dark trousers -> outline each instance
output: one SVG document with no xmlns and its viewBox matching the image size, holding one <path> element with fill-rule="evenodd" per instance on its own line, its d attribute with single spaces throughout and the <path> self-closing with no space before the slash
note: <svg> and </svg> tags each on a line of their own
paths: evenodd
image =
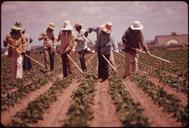
<svg viewBox="0 0 189 128">
<path fill-rule="evenodd" d="M 80 51 L 78 52 L 81 66 L 82 70 L 82 71 L 87 70 L 84 57 L 86 53 L 86 49 L 82 51 Z"/>
<path fill-rule="evenodd" d="M 50 48 L 48 49 L 44 49 L 44 56 L 45 66 L 48 71 L 50 69 L 52 72 L 54 69 L 54 60 L 55 52 L 53 52 Z"/>
<path fill-rule="evenodd" d="M 99 52 L 98 54 L 98 63 L 99 61 L 98 66 L 98 78 L 100 79 L 101 77 L 102 80 L 106 80 L 107 79 L 109 75 L 108 64 L 107 62 Z M 109 60 L 110 54 L 106 55 L 103 56 L 105 56 L 107 60 Z"/>
<path fill-rule="evenodd" d="M 28 70 L 32 69 L 32 66 L 30 58 L 28 58 L 28 57 L 24 55 L 23 60 L 23 70 Z M 26 53 L 25 54 L 29 56 L 30 56 L 30 51 L 26 51 Z"/>
<path fill-rule="evenodd" d="M 62 59 L 62 65 L 63 73 L 63 77 L 66 77 L 70 74 L 72 74 L 70 61 L 67 55 L 65 54 L 63 54 L 61 55 Z"/>
</svg>

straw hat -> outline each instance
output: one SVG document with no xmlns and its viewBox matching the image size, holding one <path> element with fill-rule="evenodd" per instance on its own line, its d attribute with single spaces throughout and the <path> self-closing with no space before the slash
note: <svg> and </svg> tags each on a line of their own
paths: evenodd
<svg viewBox="0 0 189 128">
<path fill-rule="evenodd" d="M 49 23 L 48 29 L 49 28 L 53 30 L 55 29 L 55 24 L 53 23 Z"/>
<path fill-rule="evenodd" d="M 143 26 L 140 21 L 134 21 L 130 26 L 131 29 L 134 30 L 142 30 L 143 28 Z"/>
<path fill-rule="evenodd" d="M 64 21 L 64 23 L 62 29 L 63 30 L 72 30 L 73 28 L 71 25 L 70 21 Z"/>
<path fill-rule="evenodd" d="M 21 28 L 22 24 L 21 23 L 16 21 L 15 25 L 11 27 L 11 29 L 19 31 L 21 31 L 23 29 Z"/>
<path fill-rule="evenodd" d="M 111 33 L 112 29 L 112 23 L 108 21 L 109 22 L 104 23 L 102 26 L 102 30 L 107 33 Z"/>
</svg>

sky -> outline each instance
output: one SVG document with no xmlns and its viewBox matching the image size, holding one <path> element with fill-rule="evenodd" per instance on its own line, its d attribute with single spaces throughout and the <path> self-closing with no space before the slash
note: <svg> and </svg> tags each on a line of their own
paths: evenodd
<svg viewBox="0 0 189 128">
<path fill-rule="evenodd" d="M 1 47 L 3 47 L 2 43 L 5 38 L 6 34 L 10 32 L 10 28 L 17 21 L 21 21 L 22 25 L 26 30 L 33 40 L 32 45 L 42 45 L 42 42 L 38 42 L 38 38 L 41 32 L 45 31 L 48 26 L 49 22 L 53 22 L 57 25 L 54 31 L 56 37 L 57 36 L 65 20 L 69 20 L 73 26 L 76 23 L 82 23 L 84 30 L 91 26 L 97 26 L 102 24 L 107 21 L 111 21 L 113 25 L 112 29 L 113 29 L 112 33 L 115 41 L 121 41 L 121 38 L 125 30 L 131 25 L 133 21 L 137 20 L 141 21 L 141 22 L 144 27 L 143 32 L 145 40 L 154 40 L 156 35 L 168 35 L 172 32 L 176 32 L 179 34 L 188 34 L 188 6 L 185 2 L 179 1 L 143 1 L 104 1 L 99 2 L 91 1 L 54 1 L 56 2 L 48 1 L 33 2 L 19 1 L 6 1 L 1 4 Z M 94 41 L 96 37 L 95 33 L 89 34 L 89 38 Z M 77 35 L 75 29 L 73 32 Z"/>
</svg>

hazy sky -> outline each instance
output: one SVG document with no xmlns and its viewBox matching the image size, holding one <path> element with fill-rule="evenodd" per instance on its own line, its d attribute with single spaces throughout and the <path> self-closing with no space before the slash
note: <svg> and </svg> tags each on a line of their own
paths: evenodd
<svg viewBox="0 0 189 128">
<path fill-rule="evenodd" d="M 72 24 L 79 22 L 83 24 L 84 29 L 86 29 L 90 26 L 96 25 L 100 25 L 107 21 L 111 21 L 113 24 L 113 34 L 116 41 L 120 41 L 122 36 L 124 32 L 128 27 L 134 20 L 140 20 L 144 27 L 143 31 L 145 40 L 153 40 L 156 35 L 167 35 L 172 32 L 176 32 L 179 34 L 188 34 L 188 7 L 185 2 L 181 2 L 172 1 L 168 2 L 160 1 L 154 2 L 137 1 L 133 2 L 119 1 L 121 2 L 112 1 L 102 2 L 86 1 L 74 2 L 76 1 L 52 2 L 48 1 L 44 2 L 23 2 L 25 1 L 17 2 L 8 2 L 4 2 L 1 6 L 1 43 L 5 36 L 10 30 L 10 28 L 16 21 L 20 21 L 33 39 L 34 40 L 33 45 L 42 45 L 42 42 L 39 42 L 37 39 L 40 33 L 45 30 L 50 22 L 54 22 L 56 24 L 56 28 L 54 32 L 56 36 L 61 28 L 65 20 L 70 20 Z M 94 33 L 89 36 L 93 41 L 96 38 Z M 73 33 L 76 33 L 75 29 Z"/>
</svg>

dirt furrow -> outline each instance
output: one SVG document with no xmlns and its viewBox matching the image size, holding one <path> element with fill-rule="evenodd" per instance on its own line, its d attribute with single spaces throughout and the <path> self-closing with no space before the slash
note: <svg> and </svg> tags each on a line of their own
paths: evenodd
<svg viewBox="0 0 189 128">
<path fill-rule="evenodd" d="M 161 87 L 169 94 L 171 94 L 179 98 L 181 102 L 181 105 L 186 106 L 188 103 L 188 99 L 187 95 L 181 92 L 178 92 L 176 89 L 169 86 L 165 84 L 164 84 L 158 80 L 158 79 L 148 75 L 147 76 L 146 75 L 147 79 L 154 83 L 155 85 Z M 141 72 L 141 74 L 145 74 L 145 72 Z"/>
<path fill-rule="evenodd" d="M 60 96 L 59 94 L 57 101 L 51 105 L 49 109 L 45 112 L 43 116 L 43 120 L 39 120 L 36 126 L 39 127 L 59 127 L 63 126 L 65 118 L 66 118 L 66 114 L 71 104 L 72 99 L 71 96 L 72 92 L 76 90 L 79 84 L 75 79 L 69 86 L 69 87 L 66 88 Z"/>
<path fill-rule="evenodd" d="M 155 105 L 151 97 L 150 97 L 144 92 L 133 82 L 129 80 L 125 81 L 124 82 L 126 89 L 130 94 L 133 99 L 136 103 L 138 102 L 144 109 L 144 113 L 149 119 L 150 124 L 151 122 L 151 126 L 156 127 L 170 127 L 181 126 L 183 125 L 179 122 L 176 122 L 176 119 L 172 117 L 171 118 L 172 114 L 166 113 L 168 112 L 163 111 L 163 108 L 158 106 L 159 105 Z"/>
<path fill-rule="evenodd" d="M 22 99 L 17 103 L 14 104 L 14 106 L 9 108 L 9 109 L 2 112 L 1 113 L 1 123 L 6 126 L 7 125 L 10 123 L 11 123 L 11 121 L 14 115 L 18 112 L 25 109 L 31 101 L 35 100 L 36 98 L 45 92 L 52 86 L 53 82 L 52 80 L 51 82 L 49 82 L 45 85 L 41 87 L 42 88 L 36 90 L 32 92 Z M 58 77 L 61 75 L 59 74 L 57 77 Z"/>
<path fill-rule="evenodd" d="M 94 104 L 93 108 L 94 112 L 94 119 L 89 122 L 90 126 L 95 127 L 118 127 L 122 126 L 122 125 L 117 115 L 116 114 L 116 109 L 111 98 L 111 97 L 108 92 L 108 81 L 104 81 L 103 83 L 97 82 L 95 86 L 96 89 L 95 96 Z"/>
<path fill-rule="evenodd" d="M 72 97 L 71 99 L 72 92 L 74 92 L 77 88 L 79 84 L 79 81 L 82 81 L 83 77 L 79 77 L 78 75 L 78 78 L 73 80 L 72 84 L 66 89 L 64 91 L 60 96 L 59 94 L 57 101 L 53 104 L 51 106 L 44 114 L 43 117 L 44 120 L 39 120 L 36 126 L 43 127 L 60 127 L 64 125 L 64 121 L 66 118 L 66 114 L 72 102 Z M 86 62 L 87 64 L 91 62 L 91 61 L 95 56 L 93 55 L 88 57 L 86 58 L 88 58 Z M 58 78 L 62 78 L 62 76 Z"/>
</svg>

